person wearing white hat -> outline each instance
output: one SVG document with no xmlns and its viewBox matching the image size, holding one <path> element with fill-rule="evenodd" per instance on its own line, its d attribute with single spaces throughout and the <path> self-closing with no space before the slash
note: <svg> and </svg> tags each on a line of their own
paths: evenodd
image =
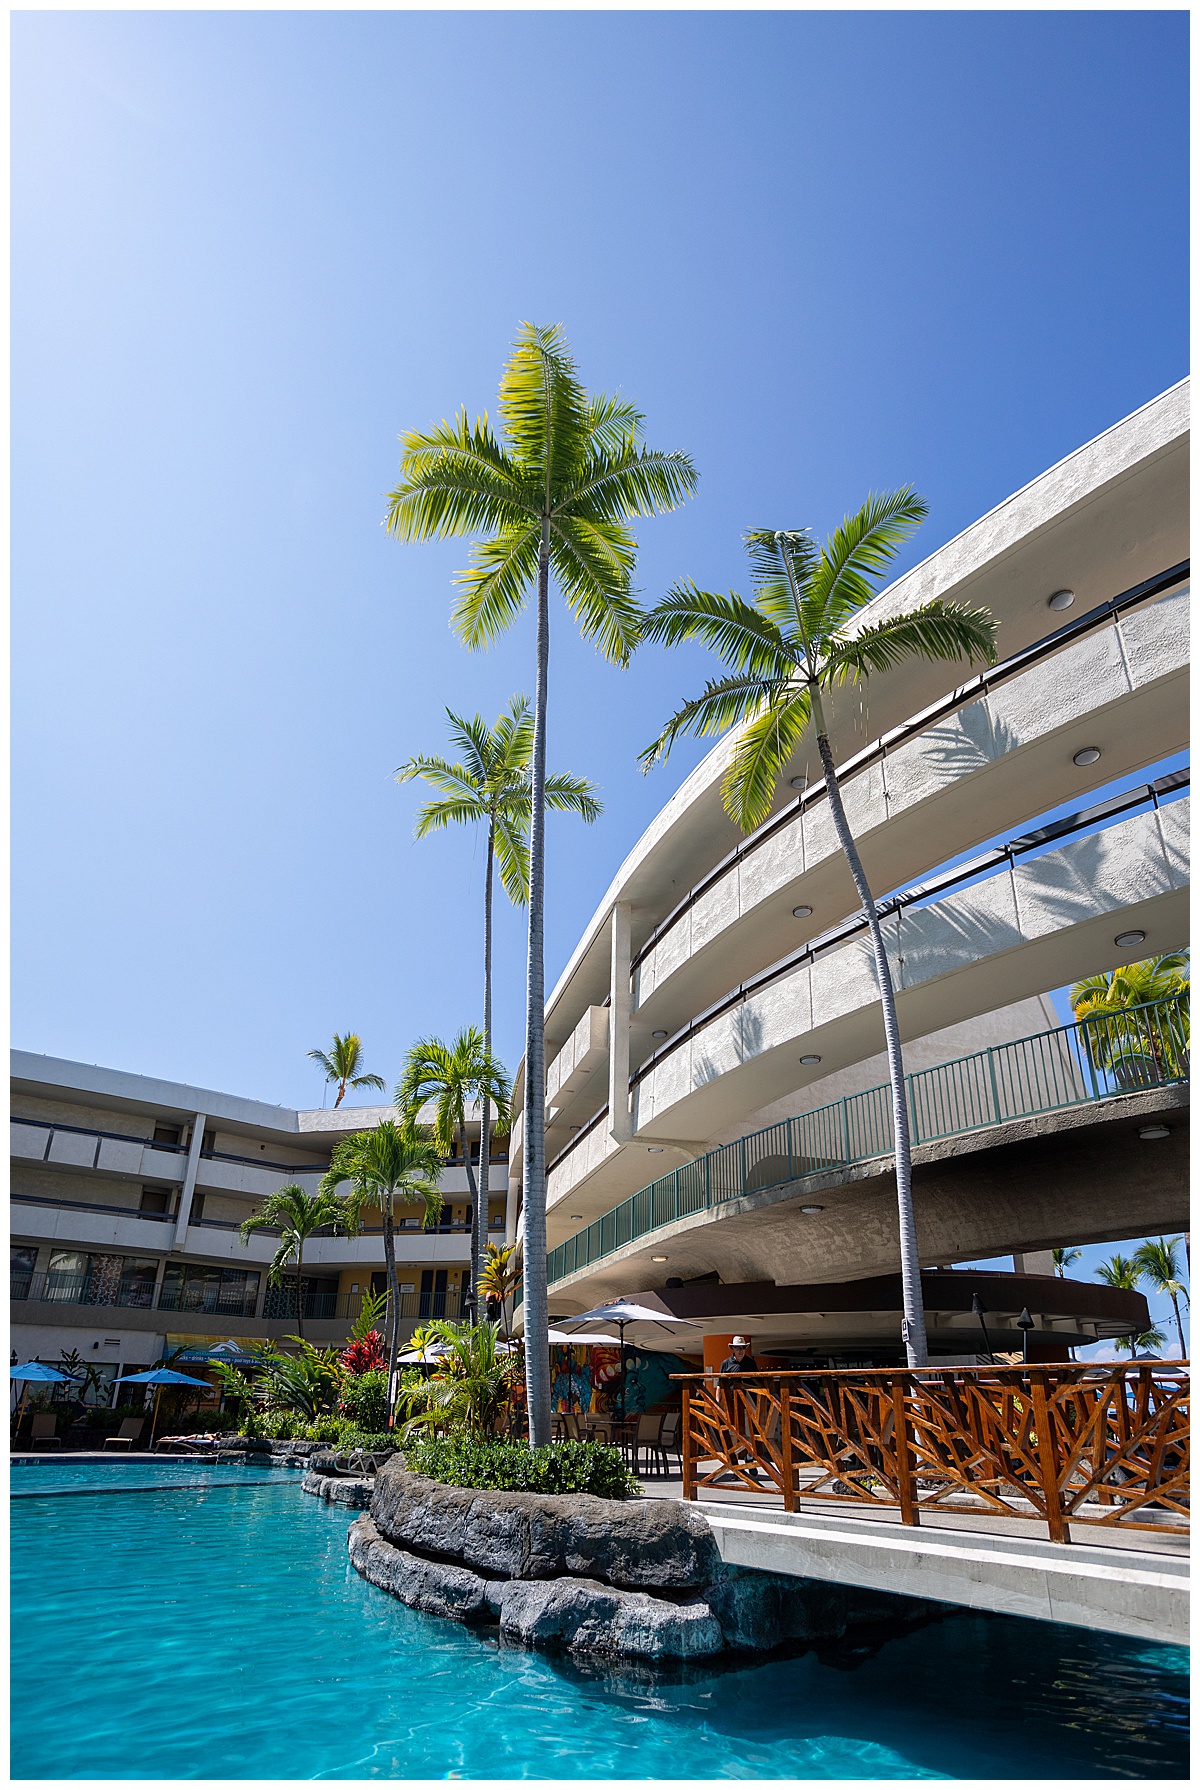
<svg viewBox="0 0 1200 1790">
<path fill-rule="evenodd" d="M 757 1372 L 757 1363 L 749 1351 L 749 1340 L 743 1335 L 734 1335 L 730 1344 L 730 1354 L 722 1363 L 719 1371 L 722 1375 L 747 1372 Z M 739 1408 L 740 1401 L 728 1395 L 732 1389 L 727 1389 L 726 1401 L 730 1409 L 730 1417 L 738 1432 L 747 1443 L 751 1442 L 746 1411 Z M 743 1454 L 749 1472 L 757 1481 L 761 1476 L 751 1448 L 747 1447 Z"/>
</svg>

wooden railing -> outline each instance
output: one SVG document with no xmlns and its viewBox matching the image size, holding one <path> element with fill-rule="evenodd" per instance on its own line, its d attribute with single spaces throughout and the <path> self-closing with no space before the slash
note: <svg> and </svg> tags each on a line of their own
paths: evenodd
<svg viewBox="0 0 1200 1790">
<path fill-rule="evenodd" d="M 1052 1540 L 1066 1543 L 1070 1523 L 1185 1533 L 1190 1503 L 1188 1364 L 1133 1363 L 931 1369 L 681 1376 L 683 1497 L 690 1500 L 723 1480 L 751 1492 L 781 1494 L 786 1511 L 811 1503 L 898 1508 L 903 1523 L 918 1525 L 923 1511 L 1044 1520 Z"/>
</svg>

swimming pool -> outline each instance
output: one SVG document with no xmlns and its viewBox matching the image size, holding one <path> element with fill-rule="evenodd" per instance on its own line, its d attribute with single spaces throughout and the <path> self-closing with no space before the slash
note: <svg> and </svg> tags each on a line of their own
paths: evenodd
<svg viewBox="0 0 1200 1790">
<path fill-rule="evenodd" d="M 1187 1768 L 1185 1650 L 1141 1645 L 1058 1626 L 962 1613 L 870 1646 L 662 1674 L 631 1668 L 595 1670 L 499 1647 L 485 1636 L 406 1609 L 353 1574 L 346 1557 L 347 1512 L 300 1493 L 293 1476 L 178 1488 L 181 1469 L 209 1475 L 251 1472 L 188 1462 L 76 1467 L 101 1482 L 97 1495 L 28 1497 L 13 1504 L 12 1771 L 19 1778 L 228 1778 L 463 1777 L 510 1778 L 1185 1777 Z M 107 1475 L 135 1470 L 164 1475 L 163 1493 L 124 1494 Z M 66 1715 L 57 1687 L 66 1673 L 88 1688 Z"/>
</svg>

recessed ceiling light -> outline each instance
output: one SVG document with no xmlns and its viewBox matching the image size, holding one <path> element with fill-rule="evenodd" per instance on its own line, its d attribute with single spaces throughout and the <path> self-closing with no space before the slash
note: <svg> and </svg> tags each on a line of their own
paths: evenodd
<svg viewBox="0 0 1200 1790">
<path fill-rule="evenodd" d="M 665 1039 L 668 1035 L 666 1029 L 657 1029 L 652 1032 L 652 1037 L 657 1040 Z"/>
<path fill-rule="evenodd" d="M 1139 1137 L 1146 1140 L 1157 1140 L 1168 1137 L 1171 1129 L 1163 1124 L 1143 1126 L 1139 1130 Z"/>
<path fill-rule="evenodd" d="M 1092 746 L 1080 750 L 1073 755 L 1073 763 L 1079 768 L 1088 767 L 1098 762 L 1101 757 L 1101 752 L 1099 748 Z"/>
<path fill-rule="evenodd" d="M 803 1214 L 810 1215 L 815 1215 L 820 1213 L 825 1209 L 820 1205 L 803 1205 L 800 1209 Z"/>
<path fill-rule="evenodd" d="M 1048 607 L 1055 611 L 1063 611 L 1071 607 L 1075 600 L 1075 594 L 1072 590 L 1063 588 L 1053 593 L 1048 600 Z"/>
<path fill-rule="evenodd" d="M 582 1221 L 585 1215 L 581 1214 L 570 1214 L 569 1216 L 572 1221 Z"/>
<path fill-rule="evenodd" d="M 820 1054 L 808 1054 L 802 1056 L 799 1060 L 802 1065 L 809 1066 L 819 1064 L 822 1060 Z"/>
<path fill-rule="evenodd" d="M 800 919 L 810 917 L 813 911 L 811 906 L 801 905 L 793 908 L 792 913 L 793 917 Z"/>
<path fill-rule="evenodd" d="M 663 1153 L 663 1147 L 648 1146 L 648 1153 Z"/>
<path fill-rule="evenodd" d="M 1146 939 L 1146 933 L 1141 930 L 1130 930 L 1115 936 L 1114 944 L 1121 948 L 1130 948 L 1142 945 Z"/>
<path fill-rule="evenodd" d="M 666 1263 L 668 1259 L 666 1255 L 652 1255 L 651 1259 L 653 1263 Z"/>
<path fill-rule="evenodd" d="M 802 790 L 807 787 L 807 776 L 800 775 L 790 778 L 790 785 L 793 789 Z"/>
</svg>

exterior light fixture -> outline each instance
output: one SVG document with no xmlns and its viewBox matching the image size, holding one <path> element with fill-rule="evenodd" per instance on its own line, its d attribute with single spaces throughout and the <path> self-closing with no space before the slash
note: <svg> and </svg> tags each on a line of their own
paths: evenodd
<svg viewBox="0 0 1200 1790">
<path fill-rule="evenodd" d="M 808 1054 L 802 1056 L 799 1060 L 802 1066 L 811 1066 L 819 1064 L 823 1058 L 818 1054 Z"/>
<path fill-rule="evenodd" d="M 648 1146 L 648 1153 L 663 1153 L 663 1147 Z"/>
<path fill-rule="evenodd" d="M 1073 755 L 1073 763 L 1078 767 L 1082 768 L 1090 766 L 1098 762 L 1101 757 L 1101 752 L 1099 748 L 1093 746 L 1081 749 Z"/>
<path fill-rule="evenodd" d="M 569 1216 L 572 1221 L 582 1221 L 584 1216 L 583 1214 L 570 1214 Z"/>
<path fill-rule="evenodd" d="M 806 918 L 811 916 L 813 911 L 810 905 L 798 905 L 792 909 L 792 913 L 793 917 L 800 919 Z"/>
<path fill-rule="evenodd" d="M 652 1037 L 657 1040 L 662 1040 L 664 1039 L 669 1035 L 665 1029 L 657 1029 L 652 1032 Z"/>
<path fill-rule="evenodd" d="M 1165 1125 L 1158 1124 L 1139 1127 L 1139 1137 L 1144 1140 L 1159 1140 L 1170 1136 L 1170 1128 Z"/>
<path fill-rule="evenodd" d="M 825 1208 L 820 1205 L 805 1205 L 800 1208 L 802 1214 L 809 1215 L 815 1215 L 821 1213 Z"/>
<path fill-rule="evenodd" d="M 1131 948 L 1145 944 L 1146 934 L 1143 930 L 1131 930 L 1115 936 L 1113 943 L 1120 948 Z"/>
<path fill-rule="evenodd" d="M 804 790 L 807 786 L 807 777 L 803 775 L 790 778 L 790 785 L 793 789 Z"/>
<path fill-rule="evenodd" d="M 666 1263 L 668 1259 L 666 1255 L 652 1255 L 651 1262 L 659 1264 Z"/>
<path fill-rule="evenodd" d="M 1022 1360 L 1027 1363 L 1029 1358 L 1028 1353 L 1029 1333 L 1036 1325 L 1027 1307 L 1023 1307 L 1015 1323 L 1022 1333 Z"/>
<path fill-rule="evenodd" d="M 1075 594 L 1072 590 L 1063 588 L 1053 593 L 1048 600 L 1048 607 L 1055 611 L 1063 611 L 1070 608 L 1075 600 Z"/>
</svg>

